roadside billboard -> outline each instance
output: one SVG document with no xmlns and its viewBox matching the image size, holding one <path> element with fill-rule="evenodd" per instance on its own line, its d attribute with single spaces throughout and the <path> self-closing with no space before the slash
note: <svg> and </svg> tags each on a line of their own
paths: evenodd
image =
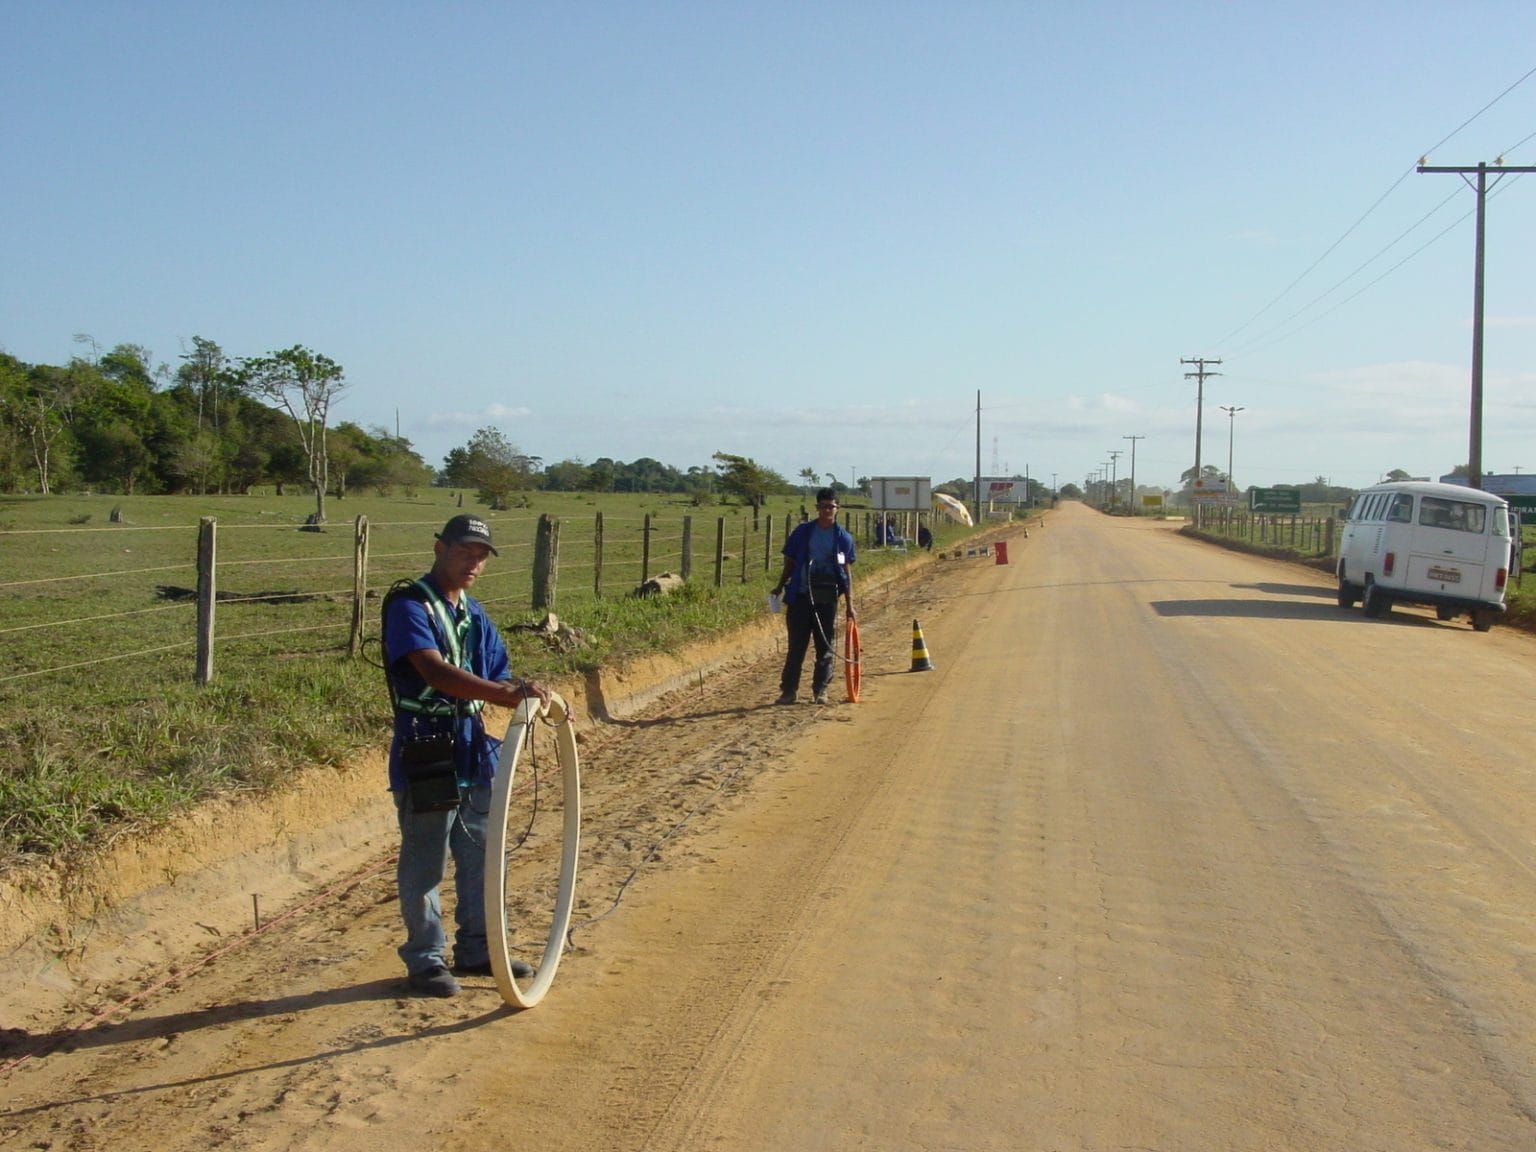
<svg viewBox="0 0 1536 1152">
<path fill-rule="evenodd" d="M 1025 480 L 1006 479 L 983 479 L 982 484 L 984 499 L 989 502 L 1026 504 L 1029 500 L 1028 485 Z"/>
<path fill-rule="evenodd" d="M 927 512 L 932 510 L 931 477 L 875 477 L 870 479 L 871 507 L 877 511 L 908 511 Z"/>
</svg>

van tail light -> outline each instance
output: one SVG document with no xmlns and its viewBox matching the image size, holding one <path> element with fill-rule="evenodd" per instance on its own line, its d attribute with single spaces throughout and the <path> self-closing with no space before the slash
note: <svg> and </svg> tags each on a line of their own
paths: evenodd
<svg viewBox="0 0 1536 1152">
<path fill-rule="evenodd" d="M 1508 570 L 1502 567 L 1497 570 L 1495 584 L 1496 589 L 1504 590 L 1506 583 Z"/>
<path fill-rule="evenodd" d="M 1383 576 L 1392 576 L 1395 566 L 1395 553 L 1390 551 L 1385 554 L 1384 560 L 1383 571 Z"/>
</svg>

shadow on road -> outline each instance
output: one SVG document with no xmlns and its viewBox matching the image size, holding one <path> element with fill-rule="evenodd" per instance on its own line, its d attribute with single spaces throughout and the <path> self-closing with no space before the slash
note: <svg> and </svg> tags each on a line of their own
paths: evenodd
<svg viewBox="0 0 1536 1152">
<path fill-rule="evenodd" d="M 1304 596 L 1334 600 L 1337 590 L 1330 586 L 1283 584 L 1263 582 L 1250 584 L 1232 584 L 1233 589 L 1257 591 L 1272 595 Z"/>
<path fill-rule="evenodd" d="M 77 1029 L 62 1029 L 52 1032 L 30 1033 L 20 1029 L 9 1029 L 4 1032 L 0 1055 L 18 1055 L 30 1051 L 46 1052 L 62 1047 L 70 1051 L 163 1037 L 238 1021 L 315 1009 L 360 1001 L 408 996 L 403 978 L 372 981 L 348 987 L 331 989 L 261 1001 L 245 1001 L 223 1004 L 193 1011 L 159 1016 L 136 1016 L 120 1022 L 105 1022 Z"/>
<path fill-rule="evenodd" d="M 328 1007 L 355 1001 L 407 997 L 403 980 L 390 979 L 369 982 L 350 987 L 260 1001 L 247 1001 L 183 1013 L 134 1019 L 118 1025 L 106 1024 L 83 1030 L 41 1034 L 32 1038 L 42 1044 L 39 1057 L 53 1048 L 76 1049 L 157 1038 L 172 1038 L 179 1033 L 253 1018 Z M 384 1048 L 472 1030 L 494 1019 L 515 1014 L 501 1003 L 496 1008 L 472 1018 L 358 1042 L 263 1065 L 243 1067 L 190 1078 L 58 1100 L 16 1110 L 0 1110 L 0 1118 L 18 1117 L 74 1104 L 105 1101 L 164 1090 L 233 1079 L 259 1071 L 296 1067 L 365 1051 Z"/>
<path fill-rule="evenodd" d="M 1152 601 L 1150 605 L 1158 615 L 1166 617 L 1192 617 L 1309 620 L 1357 624 L 1391 624 L 1440 627 L 1440 623 L 1426 617 L 1396 611 L 1377 620 L 1367 620 L 1356 610 L 1342 610 L 1334 603 L 1323 604 L 1281 600 L 1235 599 L 1194 599 L 1186 600 Z"/>
</svg>

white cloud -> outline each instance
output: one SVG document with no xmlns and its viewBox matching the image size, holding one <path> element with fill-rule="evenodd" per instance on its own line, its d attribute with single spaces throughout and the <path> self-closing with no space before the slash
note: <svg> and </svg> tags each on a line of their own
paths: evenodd
<svg viewBox="0 0 1536 1152">
<path fill-rule="evenodd" d="M 443 412 L 435 412 L 427 416 L 426 423 L 432 427 L 466 427 L 479 428 L 502 420 L 529 417 L 533 411 L 526 407 L 511 407 L 497 403 L 493 403 L 476 412 L 457 411 Z"/>
</svg>

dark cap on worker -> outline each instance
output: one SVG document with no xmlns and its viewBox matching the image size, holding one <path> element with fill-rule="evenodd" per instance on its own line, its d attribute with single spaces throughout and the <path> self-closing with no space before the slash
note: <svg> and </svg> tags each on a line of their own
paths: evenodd
<svg viewBox="0 0 1536 1152">
<path fill-rule="evenodd" d="M 493 544 L 490 529 L 484 521 L 471 515 L 461 514 L 451 518 L 436 538 L 447 545 L 465 542 L 485 544 L 495 556 L 499 554 Z"/>
</svg>

